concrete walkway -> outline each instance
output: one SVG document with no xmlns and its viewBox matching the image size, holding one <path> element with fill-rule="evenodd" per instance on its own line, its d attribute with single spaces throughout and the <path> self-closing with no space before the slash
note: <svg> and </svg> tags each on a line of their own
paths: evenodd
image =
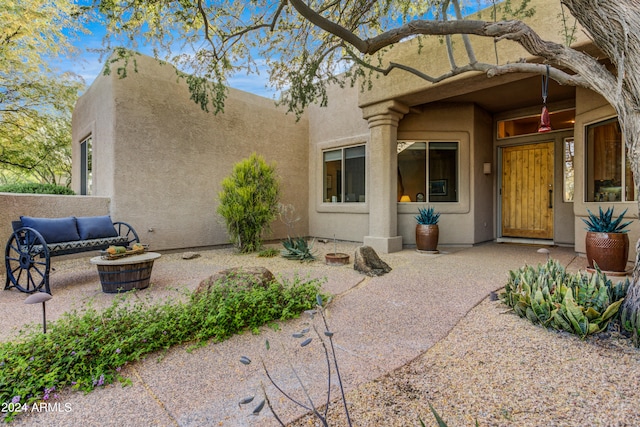
<svg viewBox="0 0 640 427">
<path fill-rule="evenodd" d="M 326 363 L 318 339 L 303 349 L 291 334 L 308 326 L 309 318 L 304 317 L 281 324 L 278 331 L 264 326 L 260 335 L 242 334 L 223 342 L 196 349 L 180 346 L 161 354 L 154 354 L 122 371 L 132 382 L 131 386 L 109 385 L 87 394 L 69 391 L 60 392 L 58 411 L 26 414 L 12 422 L 18 426 L 38 425 L 57 426 L 262 426 L 277 425 L 266 409 L 260 417 L 250 415 L 255 404 L 239 407 L 239 399 L 256 394 L 256 402 L 260 400 L 260 382 L 265 383 L 271 400 L 284 420 L 292 420 L 305 413 L 287 401 L 270 386 L 260 367 L 261 358 L 282 388 L 301 398 L 301 389 L 292 372 L 296 370 L 315 402 L 322 402 L 326 391 Z M 386 374 L 414 359 L 444 337 L 466 313 L 493 291 L 503 287 L 509 271 L 527 264 L 535 265 L 546 261 L 546 255 L 537 253 L 538 246 L 487 244 L 471 248 L 442 248 L 445 252 L 439 255 L 427 255 L 408 249 L 398 253 L 380 255 L 394 270 L 383 277 L 368 278 L 357 273 L 350 267 L 328 267 L 320 262 L 307 265 L 279 259 L 251 258 L 277 273 L 288 276 L 298 271 L 314 277 L 328 277 L 323 289 L 335 295 L 327 311 L 329 325 L 334 332 L 340 371 L 347 391 Z M 51 286 L 54 297 L 47 306 L 48 319 L 53 320 L 63 312 L 91 301 L 96 306 L 107 306 L 115 296 L 101 292 L 97 273 L 84 257 L 59 261 L 54 258 Z M 175 297 L 175 287 L 195 288 L 200 280 L 238 260 L 246 264 L 247 258 L 229 257 L 229 251 L 202 251 L 202 257 L 192 261 L 182 260 L 180 254 L 165 254 L 157 261 L 152 274 L 152 287 L 138 293 L 136 298 L 147 294 L 154 298 Z M 41 310 L 22 304 L 26 295 L 14 290 L 0 292 L 0 323 L 1 339 L 6 340 L 17 335 L 17 324 L 41 321 Z M 572 248 L 549 248 L 552 256 L 573 271 L 586 268 L 586 260 L 576 256 Z M 341 244 L 338 250 L 352 254 L 357 245 Z M 255 361 L 247 367 L 238 362 L 244 354 Z M 267 352 L 264 345 L 267 338 L 272 349 Z M 333 398 L 339 396 L 333 388 Z"/>
</svg>

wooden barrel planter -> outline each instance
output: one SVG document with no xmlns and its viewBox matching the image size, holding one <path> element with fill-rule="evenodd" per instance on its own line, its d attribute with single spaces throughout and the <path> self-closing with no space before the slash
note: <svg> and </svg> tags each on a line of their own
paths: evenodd
<svg viewBox="0 0 640 427">
<path fill-rule="evenodd" d="M 143 289 L 148 287 L 154 260 L 143 262 L 143 263 L 119 265 L 98 265 L 98 270 L 103 292 L 108 293 L 114 293 L 128 291 L 135 289 Z"/>
<path fill-rule="evenodd" d="M 333 253 L 329 253 L 325 255 L 325 261 L 327 265 L 338 266 L 345 265 L 350 262 L 350 256 L 345 253 L 339 253 L 335 252 Z"/>
<path fill-rule="evenodd" d="M 101 257 L 96 257 L 91 259 L 92 264 L 96 264 L 103 292 L 108 293 L 115 293 L 129 291 L 135 289 L 144 289 L 149 286 L 154 260 L 161 256 L 157 253 L 150 252 L 139 255 L 135 255 L 115 260 L 106 260 Z"/>
</svg>

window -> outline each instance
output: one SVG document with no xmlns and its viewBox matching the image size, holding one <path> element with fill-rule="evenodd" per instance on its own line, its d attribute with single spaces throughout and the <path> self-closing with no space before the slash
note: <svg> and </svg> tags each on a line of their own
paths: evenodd
<svg viewBox="0 0 640 427">
<path fill-rule="evenodd" d="M 537 134 L 541 119 L 541 114 L 524 117 L 497 121 L 497 137 L 500 139 L 533 134 Z M 573 129 L 575 122 L 575 109 L 550 112 L 549 115 L 552 130 L 560 130 Z"/>
<path fill-rule="evenodd" d="M 324 169 L 323 173 L 324 179 L 324 189 L 323 193 L 325 202 L 334 203 L 360 203 L 365 202 L 365 145 L 356 146 L 323 152 Z"/>
<path fill-rule="evenodd" d="M 563 196 L 565 202 L 572 202 L 574 199 L 574 157 L 575 153 L 574 146 L 574 137 L 564 138 L 564 162 L 563 185 L 564 189 Z"/>
<path fill-rule="evenodd" d="M 631 168 L 626 156 L 621 130 L 617 118 L 586 126 L 586 181 L 585 185 L 586 193 L 586 201 L 604 201 L 609 202 L 632 201 L 636 199 Z"/>
<path fill-rule="evenodd" d="M 459 146 L 458 142 L 422 142 L 400 141 L 398 145 L 398 200 L 402 202 L 458 202 L 458 156 Z"/>
<path fill-rule="evenodd" d="M 81 195 L 92 195 L 92 137 L 90 136 L 83 140 L 80 144 L 81 150 Z"/>
</svg>

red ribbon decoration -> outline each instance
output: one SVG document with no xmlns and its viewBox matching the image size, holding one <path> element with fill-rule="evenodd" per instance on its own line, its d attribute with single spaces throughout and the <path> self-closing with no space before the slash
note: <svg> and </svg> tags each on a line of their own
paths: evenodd
<svg viewBox="0 0 640 427">
<path fill-rule="evenodd" d="M 540 124 L 538 131 L 540 133 L 548 132 L 552 130 L 550 120 L 549 113 L 547 108 L 545 104 L 542 108 L 542 110 Z"/>
</svg>

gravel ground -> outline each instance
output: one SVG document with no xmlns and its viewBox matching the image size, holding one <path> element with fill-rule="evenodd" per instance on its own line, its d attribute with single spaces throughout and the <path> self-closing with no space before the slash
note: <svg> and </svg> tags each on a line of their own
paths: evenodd
<svg viewBox="0 0 640 427">
<path fill-rule="evenodd" d="M 551 331 L 534 325 L 512 313 L 506 305 L 487 299 L 470 311 L 445 338 L 408 364 L 376 380 L 367 383 L 346 395 L 353 426 L 420 426 L 420 417 L 428 427 L 437 424 L 429 409 L 430 403 L 450 426 L 492 426 L 640 426 L 640 350 L 633 348 L 629 340 L 620 338 L 615 334 L 583 341 L 573 335 Z M 333 404 L 330 413 L 330 426 L 346 425 L 342 406 Z M 305 417 L 290 426 L 319 425 L 313 418 Z"/>
<path fill-rule="evenodd" d="M 165 253 L 154 267 L 152 288 L 139 295 L 157 301 L 176 297 L 176 288 L 194 289 L 201 279 L 222 269 L 240 265 L 267 265 L 274 273 L 290 277 L 299 272 L 312 277 L 330 277 L 322 289 L 338 297 L 329 308 L 330 322 L 338 333 L 338 360 L 344 375 L 353 426 L 419 426 L 421 417 L 427 426 L 436 425 L 429 408 L 430 403 L 450 426 L 489 426 L 640 426 L 640 352 L 626 340 L 612 337 L 582 341 L 575 336 L 548 331 L 514 315 L 504 304 L 481 299 L 500 285 L 508 269 L 543 260 L 533 249 L 493 245 L 467 250 L 452 249 L 445 256 L 429 257 L 410 251 L 383 256 L 395 270 L 381 278 L 365 278 L 350 267 L 328 267 L 321 262 L 302 264 L 277 257 L 269 259 L 241 256 L 228 249 L 202 252 L 202 257 L 189 261 L 181 260 L 181 253 Z M 258 417 L 238 416 L 237 400 L 249 380 L 237 362 L 237 352 L 254 355 L 267 337 L 273 344 L 283 337 L 290 341 L 291 332 L 305 322 L 301 319 L 284 324 L 279 332 L 265 327 L 260 337 L 244 334 L 190 353 L 179 345 L 163 355 L 162 364 L 152 357 L 135 365 L 132 373 L 133 387 L 112 386 L 86 395 L 65 392 L 60 401 L 74 405 L 73 414 L 34 414 L 16 421 L 14 425 L 109 425 L 118 425 L 123 416 L 133 425 L 228 426 L 250 425 L 254 426 L 276 425 L 268 412 Z M 101 293 L 94 268 L 85 259 L 56 259 L 52 280 L 53 300 L 47 306 L 47 320 L 55 320 L 63 311 L 90 303 L 99 308 L 111 304 L 114 295 Z M 40 312 L 22 303 L 25 295 L 14 290 L 3 292 L 0 301 L 0 341 L 15 338 L 22 323 L 38 322 Z M 572 251 L 555 249 L 553 254 L 575 270 L 584 264 Z M 331 426 L 346 425 L 341 405 L 333 404 L 329 416 Z M 304 360 L 304 366 L 323 379 L 323 360 Z M 319 425 L 313 418 L 305 417 L 287 424 L 292 427 Z M 356 244 L 338 243 L 338 251 L 352 254 Z M 293 420 L 301 412 L 284 408 L 285 420 Z M 320 256 L 333 249 L 333 245 L 316 244 Z M 286 368 L 275 376 L 294 383 Z M 416 270 L 429 271 L 428 275 L 416 277 Z"/>
</svg>

